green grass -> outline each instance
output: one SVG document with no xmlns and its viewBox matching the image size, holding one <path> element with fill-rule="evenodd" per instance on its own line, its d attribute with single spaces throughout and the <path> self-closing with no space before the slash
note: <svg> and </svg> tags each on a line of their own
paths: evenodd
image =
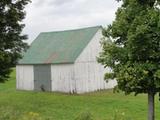
<svg viewBox="0 0 160 120">
<path fill-rule="evenodd" d="M 103 91 L 91 93 L 89 93 L 81 95 L 73 95 L 58 93 L 47 93 L 41 92 L 23 91 L 19 91 L 15 89 L 15 82 L 16 84 L 15 77 L 15 71 L 13 71 L 10 80 L 3 84 L 2 82 L 0 85 L 0 116 L 3 114 L 9 114 L 8 116 L 12 117 L 16 116 L 21 117 L 21 115 L 30 114 L 37 114 L 43 118 L 41 119 L 56 120 L 73 120 L 81 113 L 86 112 L 90 112 L 95 119 L 96 120 L 112 120 L 112 118 L 116 113 L 121 114 L 127 118 L 129 118 L 126 120 L 146 120 L 147 118 L 147 96 L 143 94 L 135 97 L 134 95 L 130 95 L 126 96 L 122 93 L 113 93 L 112 90 Z M 156 120 L 160 120 L 160 104 L 158 100 L 158 96 L 156 96 Z M 4 120 L 1 117 L 0 120 Z M 12 120 L 14 120 L 13 117 Z M 17 119 L 16 117 L 15 120 Z"/>
</svg>

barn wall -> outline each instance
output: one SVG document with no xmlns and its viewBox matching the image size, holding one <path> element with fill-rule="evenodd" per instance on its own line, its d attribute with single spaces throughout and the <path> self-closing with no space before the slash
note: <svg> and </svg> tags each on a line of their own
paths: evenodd
<svg viewBox="0 0 160 120">
<path fill-rule="evenodd" d="M 74 88 L 75 84 L 74 77 L 73 64 L 59 64 L 55 65 L 51 65 L 51 74 L 52 84 L 51 82 L 52 86 L 52 91 L 56 91 L 65 92 L 71 93 L 75 91 L 75 86 Z"/>
<path fill-rule="evenodd" d="M 17 78 L 16 84 L 16 88 L 22 90 L 33 90 L 34 88 L 34 82 L 33 78 L 34 80 L 33 71 L 33 66 L 31 65 L 17 65 L 16 68 L 16 80 Z"/>
<path fill-rule="evenodd" d="M 101 51 L 100 40 L 102 38 L 101 31 L 100 29 L 93 38 L 92 40 L 83 51 L 79 57 L 77 59 L 74 66 L 75 76 L 76 85 L 76 89 L 77 93 L 91 92 L 92 91 L 103 89 L 112 88 L 116 85 L 116 81 L 115 80 L 111 80 L 107 83 L 105 82 L 103 78 L 104 78 L 104 73 L 110 69 L 104 69 L 104 68 L 101 64 L 97 63 L 96 56 L 98 56 L 100 51 Z"/>
</svg>

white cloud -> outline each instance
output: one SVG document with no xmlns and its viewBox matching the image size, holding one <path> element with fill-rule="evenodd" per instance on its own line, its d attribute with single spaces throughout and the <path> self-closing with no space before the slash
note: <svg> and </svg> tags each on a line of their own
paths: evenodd
<svg viewBox="0 0 160 120">
<path fill-rule="evenodd" d="M 25 30 L 24 28 L 24 33 L 29 35 L 29 38 L 28 42 L 30 43 L 40 32 L 48 31 L 52 31 L 68 29 L 72 29 L 84 27 L 100 25 L 106 25 L 110 24 L 113 20 L 115 16 L 115 13 L 117 9 L 120 4 L 113 0 L 35 0 L 30 4 L 28 5 L 26 9 L 27 15 L 25 20 L 23 21 L 26 25 Z"/>
</svg>

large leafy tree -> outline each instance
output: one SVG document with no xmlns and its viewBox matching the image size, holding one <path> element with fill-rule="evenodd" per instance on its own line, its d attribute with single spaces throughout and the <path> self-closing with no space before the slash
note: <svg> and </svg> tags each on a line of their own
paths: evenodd
<svg viewBox="0 0 160 120">
<path fill-rule="evenodd" d="M 26 49 L 27 45 L 27 44 L 23 41 L 27 39 L 27 37 L 26 35 L 22 35 L 22 29 L 24 28 L 24 24 L 22 24 L 22 20 L 23 20 L 25 16 L 25 13 L 24 8 L 27 3 L 28 5 L 29 0 L 0 0 L 0 82 L 4 82 L 9 76 L 10 70 L 11 72 L 11 67 L 12 67 L 16 64 L 17 60 L 21 57 L 21 52 Z"/>
<path fill-rule="evenodd" d="M 103 31 L 104 38 L 101 43 L 102 43 L 103 50 L 100 54 L 98 61 L 107 67 L 110 67 L 113 71 L 105 74 L 105 79 L 116 79 L 118 83 L 117 87 L 121 90 L 128 94 L 134 92 L 136 95 L 140 93 L 148 93 L 148 101 L 149 105 L 148 114 L 148 120 L 154 120 L 154 97 L 157 92 L 160 92 L 160 0 L 116 0 L 122 2 L 122 6 L 118 9 L 116 13 L 116 17 L 112 24 L 107 27 Z"/>
</svg>

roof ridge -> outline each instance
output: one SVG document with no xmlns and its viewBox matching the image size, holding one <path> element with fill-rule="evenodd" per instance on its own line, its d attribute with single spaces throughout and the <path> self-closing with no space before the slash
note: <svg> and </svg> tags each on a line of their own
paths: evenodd
<svg viewBox="0 0 160 120">
<path fill-rule="evenodd" d="M 75 29 L 77 28 L 73 29 L 66 30 L 68 29 L 64 30 L 52 31 L 46 32 L 42 32 L 39 34 L 52 33 L 65 32 L 76 31 L 88 29 L 95 28 L 101 28 L 103 26 L 99 25 L 96 25 L 98 26 L 93 26 L 81 28 L 80 28 Z"/>
</svg>

